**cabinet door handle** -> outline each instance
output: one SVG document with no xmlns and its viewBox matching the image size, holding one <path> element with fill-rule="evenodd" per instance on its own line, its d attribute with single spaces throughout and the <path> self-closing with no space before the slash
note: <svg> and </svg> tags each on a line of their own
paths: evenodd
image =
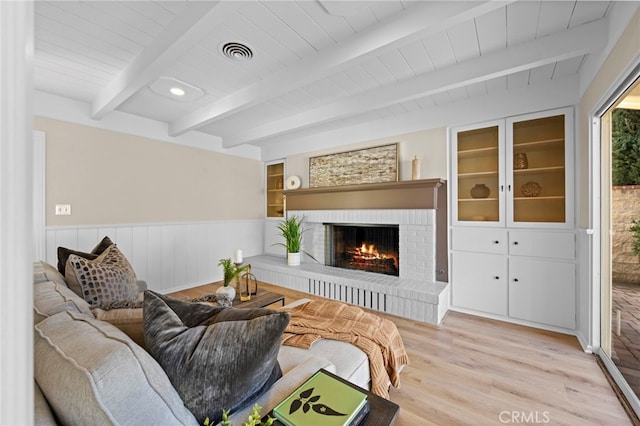
<svg viewBox="0 0 640 426">
<path fill-rule="evenodd" d="M 519 244 L 518 241 L 513 241 L 515 242 L 512 244 L 517 245 Z"/>
<path fill-rule="evenodd" d="M 495 244 L 499 244 L 499 242 L 500 241 L 496 240 L 492 242 Z"/>
<path fill-rule="evenodd" d="M 501 278 L 498 276 L 494 276 L 495 281 L 496 280 L 499 280 Z"/>
<path fill-rule="evenodd" d="M 514 278 L 513 282 L 514 281 L 515 282 L 519 282 L 518 278 Z"/>
<path fill-rule="evenodd" d="M 507 187 L 507 189 L 510 193 L 511 189 L 511 187 L 510 183 Z"/>
<path fill-rule="evenodd" d="M 500 185 L 500 192 L 504 192 L 504 185 Z"/>
</svg>

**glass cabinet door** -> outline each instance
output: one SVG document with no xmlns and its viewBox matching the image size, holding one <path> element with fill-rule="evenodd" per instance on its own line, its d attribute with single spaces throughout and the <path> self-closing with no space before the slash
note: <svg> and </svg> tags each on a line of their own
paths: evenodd
<svg viewBox="0 0 640 426">
<path fill-rule="evenodd" d="M 507 128 L 510 133 L 506 139 L 513 142 L 507 151 L 507 158 L 512 158 L 512 163 L 507 165 L 511 177 L 508 183 L 508 191 L 509 203 L 512 207 L 509 216 L 509 222 L 515 223 L 532 222 L 549 224 L 554 223 L 567 223 L 567 191 L 570 186 L 567 181 L 567 136 L 568 132 L 567 113 L 558 110 L 555 114 L 539 117 L 532 115 L 508 121 Z"/>
<path fill-rule="evenodd" d="M 502 129 L 498 123 L 487 127 L 456 131 L 455 136 L 456 162 L 455 167 L 457 175 L 457 221 L 484 222 L 491 222 L 495 223 L 501 221 L 501 180 L 502 170 L 501 163 Z"/>
</svg>

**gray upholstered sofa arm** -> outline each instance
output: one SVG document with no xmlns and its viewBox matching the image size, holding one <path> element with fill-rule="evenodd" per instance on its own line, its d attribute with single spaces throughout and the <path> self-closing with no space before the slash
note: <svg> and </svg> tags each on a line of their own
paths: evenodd
<svg viewBox="0 0 640 426">
<path fill-rule="evenodd" d="M 142 280 L 138 280 L 137 283 L 139 293 L 142 293 L 148 289 L 148 287 L 146 281 Z"/>
</svg>

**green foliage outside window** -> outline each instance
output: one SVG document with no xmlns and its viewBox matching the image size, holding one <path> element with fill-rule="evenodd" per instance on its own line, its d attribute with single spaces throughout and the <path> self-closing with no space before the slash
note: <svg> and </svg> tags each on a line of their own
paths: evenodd
<svg viewBox="0 0 640 426">
<path fill-rule="evenodd" d="M 640 255 L 640 220 L 633 220 L 632 223 L 633 224 L 629 229 L 633 235 L 633 237 L 632 252 L 636 255 Z"/>
<path fill-rule="evenodd" d="M 612 116 L 612 184 L 616 186 L 640 184 L 640 110 L 618 109 L 614 109 Z"/>
</svg>

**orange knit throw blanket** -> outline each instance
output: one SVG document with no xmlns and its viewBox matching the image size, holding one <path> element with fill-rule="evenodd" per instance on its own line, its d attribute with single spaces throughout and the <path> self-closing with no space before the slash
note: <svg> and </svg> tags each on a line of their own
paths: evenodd
<svg viewBox="0 0 640 426">
<path fill-rule="evenodd" d="M 283 311 L 289 312 L 291 316 L 290 322 L 283 335 L 282 343 L 286 345 L 308 349 L 316 341 L 322 338 L 342 341 L 352 343 L 366 353 L 369 360 L 371 380 L 371 392 L 388 399 L 388 383 L 399 389 L 400 384 L 399 374 L 401 366 L 409 364 L 409 360 L 401 337 L 394 323 L 381 317 L 364 311 L 357 307 L 334 301 L 312 301 Z"/>
</svg>

